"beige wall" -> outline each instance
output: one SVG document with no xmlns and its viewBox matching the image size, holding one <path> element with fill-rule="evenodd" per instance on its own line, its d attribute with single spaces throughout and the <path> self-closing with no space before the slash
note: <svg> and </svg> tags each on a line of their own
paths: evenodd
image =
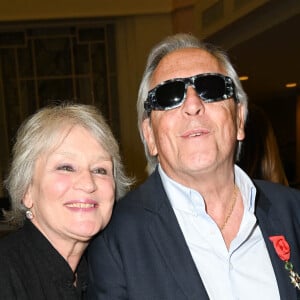
<svg viewBox="0 0 300 300">
<path fill-rule="evenodd" d="M 152 14 L 170 12 L 172 5 L 172 0 L 153 0 L 149 1 L 131 0 L 51 0 L 2 0 L 0 3 L 0 20 L 4 21 L 43 20 L 66 18 L 82 18 L 101 17 L 124 16 L 146 14 Z"/>
<path fill-rule="evenodd" d="M 140 182 L 146 177 L 145 169 L 146 165 L 143 148 L 137 129 L 136 104 L 138 89 L 139 85 L 144 69 L 148 53 L 155 43 L 172 32 L 171 19 L 170 14 L 162 14 L 158 15 L 152 15 L 122 18 L 117 21 L 117 54 L 118 76 L 120 107 L 121 114 L 120 118 L 121 136 L 121 144 L 125 159 L 127 169 L 134 172 Z"/>
</svg>

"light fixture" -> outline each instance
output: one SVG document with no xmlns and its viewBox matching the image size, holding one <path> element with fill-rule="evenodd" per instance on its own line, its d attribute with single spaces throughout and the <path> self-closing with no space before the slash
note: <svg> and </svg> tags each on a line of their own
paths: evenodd
<svg viewBox="0 0 300 300">
<path fill-rule="evenodd" d="M 297 86 L 297 83 L 295 82 L 290 82 L 292 83 L 288 83 L 284 86 L 287 88 L 292 88 Z"/>
<path fill-rule="evenodd" d="M 245 75 L 246 76 L 241 76 L 239 77 L 240 81 L 245 81 L 249 79 L 249 77 Z"/>
</svg>

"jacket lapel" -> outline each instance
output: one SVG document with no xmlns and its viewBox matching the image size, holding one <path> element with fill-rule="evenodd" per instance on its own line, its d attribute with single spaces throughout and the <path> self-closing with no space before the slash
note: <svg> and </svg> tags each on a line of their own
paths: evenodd
<svg viewBox="0 0 300 300">
<path fill-rule="evenodd" d="M 273 208 L 271 202 L 267 198 L 259 187 L 257 187 L 257 197 L 256 201 L 257 205 L 256 210 L 256 215 L 258 222 L 258 224 L 262 232 L 266 245 L 273 267 L 277 281 L 281 299 L 286 299 L 293 300 L 300 299 L 300 291 L 293 286 L 289 277 L 289 272 L 284 268 L 284 263 L 278 256 L 271 241 L 269 239 L 270 236 L 281 235 L 287 236 L 288 234 L 286 229 L 280 217 L 277 212 Z"/>
<path fill-rule="evenodd" d="M 151 196 L 151 202 L 146 200 L 145 205 L 149 218 L 149 230 L 156 246 L 175 280 L 189 300 L 209 299 L 199 274 L 197 270 L 174 213 L 172 208 L 164 191 L 157 169 L 150 179 L 149 184 L 150 190 L 148 192 L 156 195 L 155 200 Z"/>
<path fill-rule="evenodd" d="M 161 180 L 157 170 L 156 170 L 147 181 L 146 186 L 146 195 L 143 197 L 144 201 L 144 207 L 149 218 L 148 223 L 148 227 L 155 244 L 174 278 L 189 300 L 209 299 L 203 283 L 197 270 L 174 213 L 163 188 Z M 270 236 L 279 235 L 289 236 L 292 233 L 288 229 L 284 227 L 281 217 L 272 206 L 271 202 L 263 193 L 259 185 L 257 187 L 256 216 L 266 244 L 274 270 L 280 294 L 281 299 L 300 300 L 300 291 L 293 286 L 290 280 L 288 272 L 284 267 L 284 263 L 278 256 L 275 251 L 272 243 L 269 239 Z M 300 266 L 296 265 L 294 270 L 299 271 Z M 294 252 L 298 253 L 300 249 L 293 249 Z M 155 193 L 156 197 L 147 197 Z"/>
</svg>

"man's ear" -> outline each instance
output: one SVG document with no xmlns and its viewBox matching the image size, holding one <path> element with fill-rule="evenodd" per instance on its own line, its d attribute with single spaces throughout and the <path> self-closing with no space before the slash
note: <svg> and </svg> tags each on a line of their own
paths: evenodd
<svg viewBox="0 0 300 300">
<path fill-rule="evenodd" d="M 237 140 L 240 141 L 244 140 L 245 136 L 245 106 L 240 103 L 238 103 L 237 112 Z"/>
<path fill-rule="evenodd" d="M 151 124 L 150 117 L 145 119 L 144 119 L 142 123 L 142 127 L 143 135 L 147 144 L 150 155 L 155 156 L 157 155 L 157 149 L 156 145 L 155 138 Z"/>
</svg>

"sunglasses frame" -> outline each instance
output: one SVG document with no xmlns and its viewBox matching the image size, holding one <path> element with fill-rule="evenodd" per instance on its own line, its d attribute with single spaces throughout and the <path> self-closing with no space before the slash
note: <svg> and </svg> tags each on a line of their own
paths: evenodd
<svg viewBox="0 0 300 300">
<path fill-rule="evenodd" d="M 202 77 L 215 76 L 223 79 L 225 84 L 225 94 L 217 98 L 212 98 L 204 99 L 197 93 L 202 100 L 207 103 L 215 102 L 225 100 L 232 98 L 237 102 L 239 102 L 237 96 L 235 92 L 235 86 L 233 80 L 228 76 L 218 73 L 204 73 L 198 74 L 190 77 L 182 78 L 176 78 L 164 81 L 159 84 L 148 92 L 148 96 L 146 101 L 144 103 L 144 109 L 149 115 L 152 110 L 161 110 L 163 111 L 173 109 L 181 106 L 185 100 L 188 86 L 192 86 L 195 90 L 197 92 L 195 85 L 195 80 Z M 170 106 L 164 107 L 158 104 L 156 97 L 156 91 L 162 86 L 172 82 L 181 82 L 185 83 L 184 92 L 181 100 L 174 105 Z"/>
</svg>

